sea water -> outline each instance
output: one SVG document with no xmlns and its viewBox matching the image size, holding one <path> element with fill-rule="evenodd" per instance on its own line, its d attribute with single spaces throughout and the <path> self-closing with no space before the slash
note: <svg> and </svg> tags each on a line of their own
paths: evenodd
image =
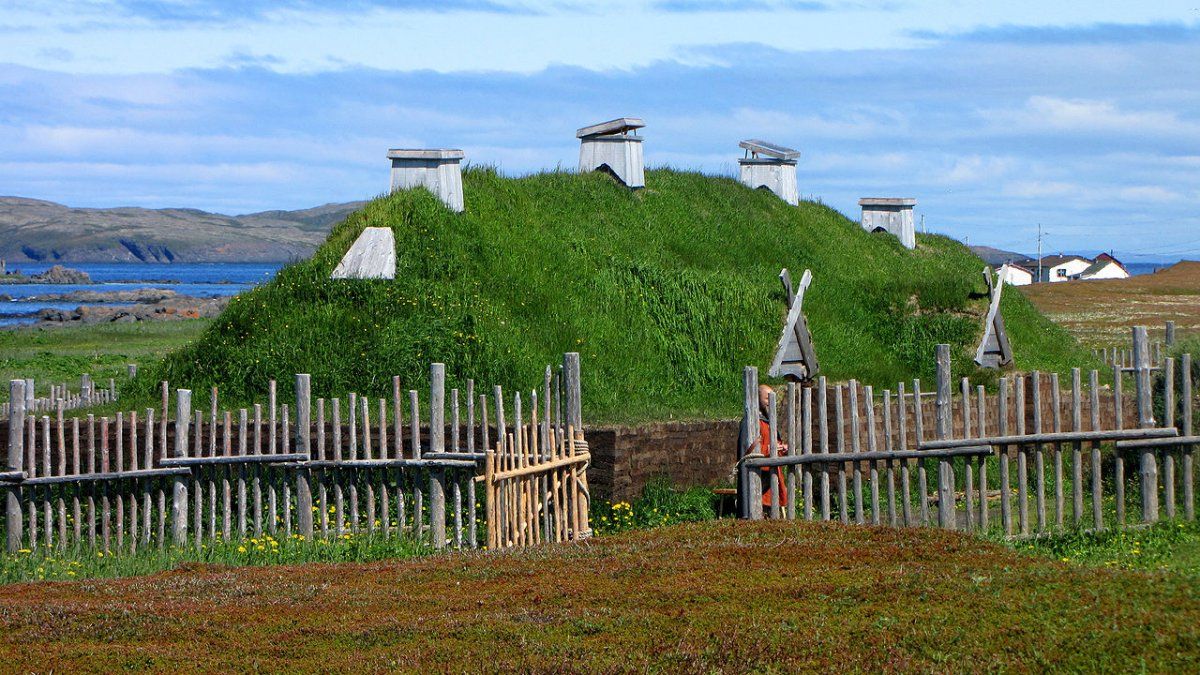
<svg viewBox="0 0 1200 675">
<path fill-rule="evenodd" d="M 181 295 L 197 297 L 215 297 L 235 295 L 272 279 L 283 263 L 71 263 L 63 266 L 88 273 L 94 284 L 0 284 L 0 295 L 10 296 L 13 301 L 0 303 L 0 327 L 35 323 L 37 313 L 42 309 L 72 310 L 81 306 L 102 304 L 91 303 L 31 300 L 35 296 L 69 293 L 75 291 L 126 291 L 144 289 L 169 289 Z M 51 268 L 54 263 L 9 264 L 9 271 L 19 270 L 28 277 Z M 129 303 L 103 303 L 113 306 L 121 306 Z"/>
</svg>

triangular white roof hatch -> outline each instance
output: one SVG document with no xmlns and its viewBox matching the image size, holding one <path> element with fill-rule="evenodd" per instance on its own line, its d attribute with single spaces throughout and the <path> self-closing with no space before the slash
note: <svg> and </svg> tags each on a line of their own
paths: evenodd
<svg viewBox="0 0 1200 675">
<path fill-rule="evenodd" d="M 983 338 L 977 351 L 975 362 L 983 368 L 997 369 L 1013 364 L 1013 353 L 1006 332 L 1003 317 L 999 307 L 1008 265 L 1006 264 L 1000 268 L 997 280 L 993 278 L 993 270 L 989 267 L 985 267 L 983 272 L 989 291 L 990 301 Z"/>
<path fill-rule="evenodd" d="M 331 275 L 331 279 L 391 279 L 395 277 L 396 260 L 394 235 L 391 227 L 366 227 L 341 260 Z"/>
<path fill-rule="evenodd" d="M 812 281 L 811 270 L 805 270 L 798 287 L 794 293 L 788 269 L 783 269 L 780 274 L 789 305 L 789 311 L 769 373 L 770 377 L 783 377 L 796 381 L 811 380 L 818 374 L 819 368 L 812 339 L 802 307 L 805 293 Z"/>
</svg>

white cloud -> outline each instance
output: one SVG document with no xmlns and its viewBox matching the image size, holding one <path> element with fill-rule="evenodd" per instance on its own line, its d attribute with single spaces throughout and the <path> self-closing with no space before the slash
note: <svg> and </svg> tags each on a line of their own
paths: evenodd
<svg viewBox="0 0 1200 675">
<path fill-rule="evenodd" d="M 1192 139 L 1200 138 L 1200 124 L 1180 119 L 1176 112 L 1148 110 L 1126 111 L 1112 101 L 1089 99 L 1069 99 L 1040 95 L 1027 98 L 1024 106 L 1018 109 L 1001 109 L 981 110 L 980 115 L 990 124 L 992 133 L 1091 133 L 1100 132 L 1136 135 L 1143 134 L 1186 137 Z"/>
</svg>

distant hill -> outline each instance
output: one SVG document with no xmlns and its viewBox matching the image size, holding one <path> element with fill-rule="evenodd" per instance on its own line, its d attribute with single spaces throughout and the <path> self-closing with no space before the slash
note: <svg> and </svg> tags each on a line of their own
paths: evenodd
<svg viewBox="0 0 1200 675">
<path fill-rule="evenodd" d="M 324 241 L 332 227 L 367 202 L 332 204 L 296 211 L 272 211 L 232 216 L 191 209 L 148 209 L 132 207 L 102 209 L 73 208 L 52 202 L 16 197 L 0 197 L 0 257 L 8 262 L 10 267 L 26 262 L 272 262 L 307 257 Z"/>
<path fill-rule="evenodd" d="M 987 246 L 969 246 L 970 250 L 983 260 L 989 265 L 996 266 L 1011 262 L 1019 263 L 1028 260 L 1037 260 L 1032 256 L 1028 255 Z"/>
</svg>

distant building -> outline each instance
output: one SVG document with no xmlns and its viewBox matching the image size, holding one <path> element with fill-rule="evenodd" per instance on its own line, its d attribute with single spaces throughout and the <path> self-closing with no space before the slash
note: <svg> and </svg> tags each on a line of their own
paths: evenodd
<svg viewBox="0 0 1200 675">
<path fill-rule="evenodd" d="M 1043 257 L 1041 261 L 1041 282 L 1047 282 L 1054 283 L 1067 281 L 1077 277 L 1091 266 L 1093 261 L 1084 257 L 1075 255 L 1056 255 Z"/>
<path fill-rule="evenodd" d="M 1034 283 L 1035 272 L 1023 266 L 1012 263 L 1008 263 L 1005 267 L 1002 268 L 1005 272 L 1002 282 L 1010 285 L 1019 286 L 1029 285 Z"/>
<path fill-rule="evenodd" d="M 1084 280 L 1101 279 L 1125 279 L 1131 276 L 1122 263 L 1107 253 L 1101 253 L 1090 266 L 1078 274 L 1077 278 Z"/>
</svg>

